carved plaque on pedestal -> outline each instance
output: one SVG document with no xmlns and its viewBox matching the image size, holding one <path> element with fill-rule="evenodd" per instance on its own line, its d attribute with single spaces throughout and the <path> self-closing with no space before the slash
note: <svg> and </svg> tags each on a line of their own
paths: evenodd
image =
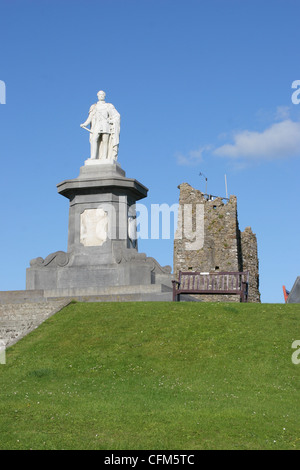
<svg viewBox="0 0 300 470">
<path fill-rule="evenodd" d="M 107 239 L 108 235 L 108 213 L 101 208 L 97 209 L 88 209 L 84 211 L 81 215 L 80 222 L 80 242 L 85 246 L 102 246 Z"/>
</svg>

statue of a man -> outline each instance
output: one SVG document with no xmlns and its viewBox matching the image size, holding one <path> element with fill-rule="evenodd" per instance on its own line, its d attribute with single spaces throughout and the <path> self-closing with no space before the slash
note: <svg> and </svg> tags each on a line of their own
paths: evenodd
<svg viewBox="0 0 300 470">
<path fill-rule="evenodd" d="M 119 144 L 120 124 L 120 115 L 113 105 L 105 102 L 105 92 L 101 90 L 97 93 L 98 101 L 90 107 L 88 119 L 80 126 L 83 127 L 90 126 L 91 159 L 98 159 L 104 161 L 106 160 L 115 162 L 117 160 Z"/>
</svg>

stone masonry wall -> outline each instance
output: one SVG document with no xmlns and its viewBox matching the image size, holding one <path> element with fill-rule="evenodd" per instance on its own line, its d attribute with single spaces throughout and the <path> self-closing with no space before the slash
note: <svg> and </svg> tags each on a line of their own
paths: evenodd
<svg viewBox="0 0 300 470">
<path fill-rule="evenodd" d="M 179 204 L 180 208 L 178 220 L 178 226 L 174 242 L 174 274 L 177 279 L 179 271 L 195 271 L 206 272 L 237 271 L 250 270 L 249 301 L 259 302 L 258 279 L 258 263 L 256 237 L 248 227 L 242 234 L 239 229 L 237 211 L 237 198 L 231 195 L 228 202 L 221 198 L 207 199 L 202 192 L 193 188 L 188 183 L 184 183 L 179 186 L 180 191 Z M 199 249 L 188 249 L 190 240 L 186 236 L 184 224 L 187 222 L 184 210 L 184 205 L 192 205 L 192 211 L 193 221 L 192 230 L 195 231 L 201 228 L 196 226 L 196 207 L 199 203 L 204 206 L 204 232 L 203 247 Z M 203 300 L 216 301 L 239 301 L 239 296 L 219 295 L 201 296 Z"/>
<path fill-rule="evenodd" d="M 243 271 L 249 271 L 249 287 L 248 302 L 260 302 L 259 281 L 259 265 L 257 247 L 257 242 L 256 235 L 252 233 L 251 227 L 247 227 L 241 234 L 241 249 L 243 264 Z"/>
<path fill-rule="evenodd" d="M 11 346 L 36 328 L 48 318 L 56 313 L 69 303 L 71 301 L 63 299 L 64 300 L 58 300 L 38 302 L 8 303 L 0 304 L 0 340 L 5 343 L 6 347 Z"/>
</svg>

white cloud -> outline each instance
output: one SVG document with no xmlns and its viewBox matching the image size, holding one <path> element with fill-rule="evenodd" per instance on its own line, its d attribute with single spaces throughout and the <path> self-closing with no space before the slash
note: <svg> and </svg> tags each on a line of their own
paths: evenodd
<svg viewBox="0 0 300 470">
<path fill-rule="evenodd" d="M 275 121 L 281 121 L 285 120 L 290 119 L 291 115 L 291 108 L 290 106 L 286 106 L 280 105 L 282 106 L 277 106 L 275 110 L 273 110 L 262 108 L 259 109 L 256 114 L 257 121 L 261 123 L 261 124 L 265 123 L 265 125 L 269 125 Z"/>
<path fill-rule="evenodd" d="M 195 166 L 203 161 L 203 152 L 210 149 L 210 146 L 206 146 L 202 147 L 198 147 L 200 148 L 197 150 L 193 150 L 189 151 L 186 155 L 179 153 L 176 154 L 177 164 L 183 166 Z"/>
<path fill-rule="evenodd" d="M 223 157 L 228 157 L 234 159 L 238 159 L 257 160 L 261 159 L 266 160 L 280 159 L 300 155 L 300 122 L 293 122 L 290 118 L 281 122 L 273 124 L 262 132 L 249 131 L 247 130 L 236 133 L 233 137 L 234 143 L 222 145 L 214 150 L 213 154 Z"/>
<path fill-rule="evenodd" d="M 275 120 L 280 120 L 278 121 L 286 120 L 290 118 L 290 107 L 288 106 L 278 106 L 276 109 L 275 116 Z"/>
</svg>

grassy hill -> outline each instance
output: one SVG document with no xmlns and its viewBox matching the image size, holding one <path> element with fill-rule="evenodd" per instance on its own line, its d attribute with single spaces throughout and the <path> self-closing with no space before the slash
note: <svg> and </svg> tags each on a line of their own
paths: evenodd
<svg viewBox="0 0 300 470">
<path fill-rule="evenodd" d="M 7 365 L 0 365 L 0 449 L 149 449 L 153 450 L 238 449 L 300 449 L 299 408 L 300 366 L 292 363 L 292 342 L 300 338 L 300 305 L 205 303 L 154 303 L 75 303 L 68 306 L 6 352 Z"/>
</svg>

